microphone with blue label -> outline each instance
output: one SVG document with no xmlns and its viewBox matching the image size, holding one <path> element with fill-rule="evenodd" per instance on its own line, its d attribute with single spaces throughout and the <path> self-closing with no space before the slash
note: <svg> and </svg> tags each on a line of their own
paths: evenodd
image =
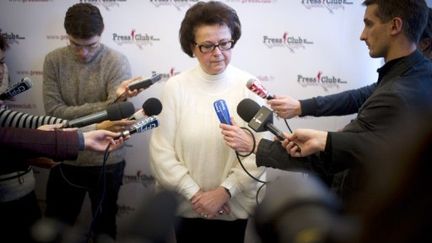
<svg viewBox="0 0 432 243">
<path fill-rule="evenodd" d="M 0 100 L 6 100 L 10 99 L 15 96 L 30 89 L 32 86 L 32 82 L 29 77 L 25 77 L 19 82 L 12 86 L 2 93 L 0 95 Z"/>
<path fill-rule="evenodd" d="M 129 136 L 135 133 L 139 133 L 150 130 L 159 126 L 159 122 L 156 116 L 150 116 L 148 117 L 143 119 L 133 125 L 132 125 L 130 129 L 125 131 L 122 131 L 120 136 L 123 137 Z"/>
<path fill-rule="evenodd" d="M 215 111 L 218 117 L 220 122 L 225 124 L 232 125 L 232 124 L 228 108 L 225 101 L 222 99 L 218 99 L 220 100 L 216 100 L 213 104 Z"/>
</svg>

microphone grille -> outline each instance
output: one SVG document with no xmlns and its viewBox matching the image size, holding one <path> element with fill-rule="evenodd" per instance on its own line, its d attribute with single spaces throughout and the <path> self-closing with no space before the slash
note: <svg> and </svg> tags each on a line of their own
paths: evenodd
<svg viewBox="0 0 432 243">
<path fill-rule="evenodd" d="M 122 102 L 118 103 L 115 103 L 107 107 L 107 115 L 109 120 L 118 120 L 129 117 L 130 116 L 134 114 L 135 110 L 134 105 L 130 102 Z"/>
<path fill-rule="evenodd" d="M 253 85 L 255 81 L 255 79 L 249 79 L 246 84 L 246 87 L 250 89 Z"/>
<path fill-rule="evenodd" d="M 259 104 L 252 100 L 253 99 L 245 98 L 247 99 L 243 99 L 238 105 L 237 108 L 237 112 L 240 117 L 245 121 L 248 122 L 252 120 L 252 119 L 256 114 L 259 110 L 260 108 Z"/>
<path fill-rule="evenodd" d="M 25 77 L 21 79 L 21 82 L 26 83 L 28 87 L 28 88 L 32 87 L 32 81 L 29 77 Z"/>
<path fill-rule="evenodd" d="M 162 105 L 160 101 L 156 98 L 149 98 L 143 103 L 142 107 L 145 115 L 150 116 L 156 115 L 160 114 L 160 113 L 162 109 Z"/>
</svg>

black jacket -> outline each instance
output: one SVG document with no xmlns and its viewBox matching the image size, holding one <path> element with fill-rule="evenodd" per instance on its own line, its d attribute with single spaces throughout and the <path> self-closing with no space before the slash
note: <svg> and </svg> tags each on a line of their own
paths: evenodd
<svg viewBox="0 0 432 243">
<path fill-rule="evenodd" d="M 332 110 L 333 114 L 346 114 L 355 113 L 356 107 L 360 106 L 357 112 L 357 117 L 344 127 L 341 132 L 329 132 L 325 152 L 304 158 L 291 158 L 277 142 L 263 140 L 259 143 L 256 157 L 258 166 L 265 166 L 288 170 L 308 170 L 316 173 L 333 187 L 342 198 L 348 197 L 361 186 L 359 179 L 359 172 L 364 163 L 378 163 L 378 161 L 369 161 L 370 155 L 389 142 L 386 138 L 389 133 L 398 132 L 389 130 L 407 110 L 420 109 L 432 110 L 432 63 L 422 55 L 418 50 L 408 56 L 390 61 L 378 70 L 379 76 L 378 82 L 359 91 L 343 92 L 343 96 L 350 97 L 350 102 L 338 101 L 342 104 L 349 104 L 345 107 L 341 105 L 336 109 Z M 341 180 L 332 181 L 332 176 L 338 173 L 345 173 Z M 329 113 L 328 107 L 319 112 L 325 111 Z M 320 112 L 311 114 L 320 115 Z"/>
</svg>

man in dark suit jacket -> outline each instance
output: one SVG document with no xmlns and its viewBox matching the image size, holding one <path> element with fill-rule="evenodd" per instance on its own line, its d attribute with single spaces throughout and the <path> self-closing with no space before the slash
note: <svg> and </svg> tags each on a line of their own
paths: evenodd
<svg viewBox="0 0 432 243">
<path fill-rule="evenodd" d="M 370 57 L 383 57 L 386 63 L 378 70 L 379 76 L 378 81 L 371 95 L 364 99 L 356 117 L 339 132 L 329 132 L 306 129 L 298 129 L 292 134 L 286 134 L 287 138 L 281 145 L 278 141 L 261 140 L 255 149 L 258 166 L 265 166 L 288 170 L 305 170 L 316 173 L 321 177 L 325 179 L 331 178 L 334 173 L 348 170 L 345 180 L 332 185 L 341 197 L 346 198 L 361 185 L 358 172 L 363 163 L 367 163 L 367 155 L 376 148 L 385 144 L 389 127 L 408 109 L 432 109 L 432 63 L 417 50 L 416 45 L 425 26 L 428 13 L 428 9 L 425 1 L 412 1 L 408 0 L 392 1 L 381 1 L 367 0 L 362 4 L 366 5 L 364 20 L 365 25 L 361 38 L 369 48 Z M 230 129 L 234 130 L 239 128 L 220 125 L 225 130 L 224 135 L 229 135 Z M 239 141 L 235 143 L 231 142 L 233 149 L 238 149 L 245 141 Z M 249 152 L 253 149 L 250 143 Z"/>
</svg>

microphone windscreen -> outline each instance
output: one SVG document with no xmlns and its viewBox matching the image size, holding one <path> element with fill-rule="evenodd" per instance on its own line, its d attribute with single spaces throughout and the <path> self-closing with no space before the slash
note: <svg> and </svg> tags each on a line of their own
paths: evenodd
<svg viewBox="0 0 432 243">
<path fill-rule="evenodd" d="M 245 121 L 249 123 L 259 110 L 260 108 L 259 104 L 252 100 L 253 99 L 245 98 L 247 99 L 243 99 L 238 105 L 237 107 L 237 111 L 238 115 Z"/>
<path fill-rule="evenodd" d="M 254 79 L 250 79 L 246 82 L 248 83 L 246 85 L 248 89 L 249 87 L 249 89 L 253 86 L 254 82 Z"/>
<path fill-rule="evenodd" d="M 150 116 L 156 115 L 160 114 L 160 113 L 162 109 L 162 105 L 160 101 L 156 98 L 149 98 L 143 103 L 142 107 L 145 114 L 145 115 Z"/>
<path fill-rule="evenodd" d="M 126 234 L 125 234 L 130 241 L 126 242 L 169 242 L 168 240 L 172 229 L 176 222 L 176 213 L 178 206 L 178 196 L 176 192 L 168 191 L 161 191 L 153 195 L 149 193 L 143 197 L 146 199 L 139 205 L 141 205 L 126 226 Z"/>
<path fill-rule="evenodd" d="M 113 120 L 118 120 L 129 117 L 130 116 L 134 114 L 135 110 L 134 105 L 130 102 L 122 102 L 118 103 L 115 103 L 107 107 L 107 112 L 108 120 L 115 121 Z"/>
</svg>

